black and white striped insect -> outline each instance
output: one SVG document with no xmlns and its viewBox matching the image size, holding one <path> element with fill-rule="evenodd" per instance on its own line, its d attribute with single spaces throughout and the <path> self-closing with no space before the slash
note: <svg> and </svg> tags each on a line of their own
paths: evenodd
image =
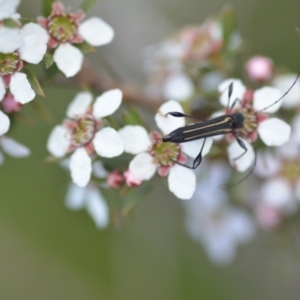
<svg viewBox="0 0 300 300">
<path fill-rule="evenodd" d="M 196 169 L 200 164 L 202 160 L 202 154 L 206 138 L 221 135 L 231 134 L 236 140 L 238 144 L 243 150 L 242 154 L 233 159 L 236 160 L 240 159 L 248 150 L 245 144 L 241 138 L 245 138 L 253 143 L 249 132 L 255 130 L 257 125 L 257 120 L 253 116 L 258 113 L 262 113 L 280 101 L 286 96 L 296 83 L 300 75 L 300 71 L 293 83 L 283 95 L 271 104 L 259 110 L 254 112 L 252 108 L 246 107 L 240 110 L 234 110 L 233 108 L 240 99 L 234 99 L 231 105 L 229 107 L 230 100 L 234 87 L 232 81 L 228 86 L 228 101 L 225 114 L 217 117 L 200 122 L 198 122 L 178 128 L 162 138 L 163 142 L 182 143 L 200 139 L 204 139 L 204 141 L 198 155 L 197 155 L 192 164 L 192 166 L 190 166 L 176 162 L 181 165 L 191 169 Z M 170 112 L 166 114 L 176 117 L 192 117 L 179 112 Z M 255 167 L 256 161 L 256 154 L 255 152 L 254 163 L 250 171 L 243 180 L 249 176 Z"/>
</svg>

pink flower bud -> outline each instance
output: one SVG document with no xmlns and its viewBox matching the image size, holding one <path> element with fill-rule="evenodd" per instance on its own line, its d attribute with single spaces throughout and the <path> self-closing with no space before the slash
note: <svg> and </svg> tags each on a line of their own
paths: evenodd
<svg viewBox="0 0 300 300">
<path fill-rule="evenodd" d="M 23 105 L 15 100 L 14 96 L 10 93 L 7 93 L 2 102 L 3 111 L 8 114 L 13 113 L 20 111 Z"/>
<path fill-rule="evenodd" d="M 262 82 L 267 81 L 271 79 L 273 74 L 274 65 L 272 60 L 266 57 L 262 56 L 254 56 L 247 62 L 245 67 L 247 74 L 253 81 L 258 82 Z"/>
<path fill-rule="evenodd" d="M 107 185 L 112 188 L 116 189 L 120 187 L 124 181 L 124 177 L 122 173 L 118 171 L 113 171 L 108 175 L 107 180 Z"/>
</svg>

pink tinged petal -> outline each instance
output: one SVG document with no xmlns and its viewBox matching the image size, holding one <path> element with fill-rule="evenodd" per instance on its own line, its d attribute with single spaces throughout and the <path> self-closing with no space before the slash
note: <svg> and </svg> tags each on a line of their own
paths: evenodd
<svg viewBox="0 0 300 300">
<path fill-rule="evenodd" d="M 54 156 L 59 158 L 64 156 L 65 155 L 70 144 L 70 132 L 64 127 L 60 125 L 56 125 L 53 129 L 48 139 L 47 144 L 47 150 Z"/>
<path fill-rule="evenodd" d="M 185 125 L 185 119 L 182 117 L 175 117 L 170 115 L 166 115 L 167 113 L 172 112 L 178 112 L 183 113 L 183 110 L 181 106 L 177 101 L 171 100 L 161 105 L 156 114 L 155 117 L 156 124 L 164 134 L 167 134 L 171 132 L 176 129 Z"/>
<path fill-rule="evenodd" d="M 67 194 L 65 200 L 65 204 L 69 209 L 74 210 L 82 209 L 84 207 L 85 203 L 85 198 L 86 188 L 80 187 L 72 183 L 71 183 L 68 188 Z"/>
<path fill-rule="evenodd" d="M 144 127 L 136 125 L 128 125 L 123 127 L 123 128 L 119 130 L 119 134 L 121 138 L 124 145 L 124 148 L 125 152 L 133 154 L 137 154 L 146 151 L 151 147 L 152 143 L 149 136 L 148 132 L 146 131 Z"/>
<path fill-rule="evenodd" d="M 261 56 L 254 56 L 247 62 L 245 68 L 248 75 L 253 81 L 257 81 L 257 82 L 270 80 L 273 74 L 274 66 L 274 64 L 272 60 L 267 57 Z"/>
<path fill-rule="evenodd" d="M 289 92 L 282 100 L 282 105 L 283 107 L 288 109 L 293 108 L 300 104 L 300 84 L 298 80 Z M 284 75 L 278 76 L 272 81 L 273 85 L 281 91 L 281 95 L 282 95 L 288 91 L 288 90 L 296 80 L 297 74 L 286 74 Z"/>
<path fill-rule="evenodd" d="M 1 26 L 0 29 L 0 52 L 5 54 L 14 52 L 24 45 L 24 41 L 19 32 L 19 29 L 9 28 Z"/>
<path fill-rule="evenodd" d="M 229 99 L 228 98 L 228 89 L 230 84 L 233 83 L 233 89 L 232 94 L 230 98 L 230 102 L 229 107 L 231 106 L 236 99 L 242 100 L 244 95 L 246 91 L 246 88 L 240 79 L 228 79 L 224 81 L 219 85 L 218 90 L 221 93 L 220 98 L 220 102 L 222 106 L 227 107 Z"/>
<path fill-rule="evenodd" d="M 25 45 L 19 49 L 21 59 L 33 64 L 38 64 L 43 58 L 46 52 L 47 48 L 47 43 L 49 39 L 49 35 L 45 29 L 39 25 L 34 23 L 28 23 L 22 27 L 20 31 L 21 35 L 24 39 Z"/>
<path fill-rule="evenodd" d="M 25 157 L 29 156 L 31 152 L 30 149 L 14 140 L 8 137 L 3 136 L 0 141 L 3 151 L 9 155 L 17 158 Z"/>
<path fill-rule="evenodd" d="M 9 129 L 10 125 L 10 121 L 8 117 L 1 111 L 0 112 L 0 136 L 6 133 Z"/>
<path fill-rule="evenodd" d="M 153 158 L 150 154 L 145 152 L 146 153 L 141 153 L 135 156 L 129 165 L 129 169 L 132 174 L 136 179 L 141 180 L 148 180 L 153 177 L 157 168 L 157 167 L 153 162 Z"/>
<path fill-rule="evenodd" d="M 121 104 L 122 100 L 122 91 L 118 89 L 114 89 L 108 91 L 97 97 L 95 102 L 93 106 L 93 114 L 95 118 L 102 118 L 111 115 L 118 109 Z"/>
<path fill-rule="evenodd" d="M 264 87 L 255 91 L 253 95 L 253 106 L 254 110 L 259 111 L 263 110 L 263 112 L 267 113 L 271 113 L 275 112 L 279 109 L 282 104 L 282 100 L 275 104 L 273 105 L 272 105 L 277 100 L 282 96 L 282 94 L 279 89 L 271 87 Z M 270 107 L 266 109 L 264 109 L 270 105 L 272 106 Z"/>
<path fill-rule="evenodd" d="M 205 139 L 201 139 L 193 141 L 184 143 L 181 144 L 181 148 L 184 153 L 193 158 L 197 158 L 195 157 L 199 154 L 203 144 L 204 140 Z M 212 145 L 213 141 L 213 139 L 209 137 L 210 138 L 206 138 L 206 140 L 202 153 L 202 157 L 204 157 L 209 151 Z"/>
<path fill-rule="evenodd" d="M 17 7 L 20 3 L 20 0 L 0 0 L 0 8 L 1 6 L 0 15 L 0 20 L 7 19 L 5 18 L 10 18 L 15 12 Z"/>
<path fill-rule="evenodd" d="M 118 133 L 115 129 L 108 127 L 106 127 L 97 132 L 94 138 L 93 143 L 93 144 L 98 155 L 105 157 L 110 158 L 118 156 L 122 154 L 124 150 L 124 147 L 121 139 Z"/>
<path fill-rule="evenodd" d="M 90 179 L 92 170 L 92 164 L 90 156 L 88 154 L 84 148 L 79 148 L 75 150 L 70 159 L 70 166 L 71 176 L 74 183 L 81 187 L 85 187 L 88 183 Z"/>
<path fill-rule="evenodd" d="M 291 133 L 291 126 L 285 122 L 277 118 L 270 118 L 260 123 L 258 127 L 258 133 L 263 142 L 268 146 L 278 146 L 282 145 L 288 141 L 290 137 Z"/>
<path fill-rule="evenodd" d="M 35 98 L 35 93 L 30 84 L 27 78 L 27 75 L 23 73 L 17 72 L 11 77 L 10 86 L 10 91 L 13 95 L 16 101 L 21 103 L 22 104 L 28 103 L 29 102 Z"/>
<path fill-rule="evenodd" d="M 196 187 L 196 177 L 193 171 L 179 165 L 176 164 L 170 168 L 168 179 L 169 190 L 178 198 L 183 200 L 187 200 L 191 198 L 193 195 L 195 191 Z"/>
<path fill-rule="evenodd" d="M 79 33 L 84 39 L 86 41 L 93 46 L 99 46 L 107 44 L 111 42 L 114 36 L 114 31 L 112 27 L 101 19 L 97 17 L 93 17 L 89 19 L 80 24 L 80 25 L 78 29 Z"/>
<path fill-rule="evenodd" d="M 82 65 L 83 59 L 83 55 L 79 49 L 75 47 L 68 43 L 64 43 L 66 44 L 60 44 L 58 48 L 55 50 L 53 58 L 59 69 L 61 71 L 67 76 L 65 77 L 71 77 L 77 74 L 80 70 Z"/>
<path fill-rule="evenodd" d="M 108 225 L 109 219 L 109 212 L 108 207 L 103 197 L 96 187 L 87 186 L 86 199 L 86 208 L 98 228 L 104 228 Z"/>
<path fill-rule="evenodd" d="M 261 197 L 263 201 L 265 204 L 275 208 L 280 208 L 287 204 L 289 204 L 288 203 L 292 196 L 292 190 L 290 185 L 287 180 L 286 180 L 282 178 L 275 178 L 263 184 L 261 191 Z"/>
<path fill-rule="evenodd" d="M 164 98 L 167 99 L 173 99 L 177 101 L 183 101 L 188 100 L 189 96 L 190 98 L 194 92 L 194 89 L 193 84 L 189 77 L 184 74 L 176 74 L 166 79 L 163 89 Z"/>
<path fill-rule="evenodd" d="M 88 92 L 81 92 L 77 94 L 74 99 L 69 105 L 66 113 L 67 117 L 72 118 L 76 118 L 86 113 L 92 101 L 92 95 Z"/>
<path fill-rule="evenodd" d="M 0 78 L 0 101 L 2 101 L 5 95 L 6 91 L 6 89 L 3 81 L 1 77 Z"/>
<path fill-rule="evenodd" d="M 245 151 L 238 143 L 236 140 L 230 144 L 227 150 L 230 163 L 238 172 L 243 172 L 245 171 L 252 166 L 254 161 L 255 157 L 254 151 L 252 145 L 248 142 L 246 140 L 242 139 L 243 142 L 247 149 L 247 152 L 242 156 L 241 156 Z"/>
</svg>

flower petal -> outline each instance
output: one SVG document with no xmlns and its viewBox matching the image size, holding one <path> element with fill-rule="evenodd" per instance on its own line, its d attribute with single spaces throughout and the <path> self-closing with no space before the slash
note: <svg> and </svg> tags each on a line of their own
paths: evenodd
<svg viewBox="0 0 300 300">
<path fill-rule="evenodd" d="M 90 157 L 84 148 L 79 148 L 75 150 L 70 159 L 70 166 L 71 176 L 74 183 L 81 187 L 85 187 L 88 183 L 90 179 L 92 170 L 92 162 Z"/>
<path fill-rule="evenodd" d="M 119 133 L 124 145 L 125 152 L 133 154 L 137 154 L 146 151 L 151 147 L 152 143 L 148 133 L 145 129 L 144 127 L 137 125 L 126 125 L 121 130 L 120 128 Z"/>
<path fill-rule="evenodd" d="M 4 134 L 9 130 L 10 124 L 10 120 L 1 110 L 0 113 L 0 136 Z"/>
<path fill-rule="evenodd" d="M 110 158 L 118 156 L 122 154 L 124 150 L 124 147 L 121 139 L 118 133 L 115 129 L 108 127 L 106 127 L 97 132 L 94 138 L 93 143 L 93 144 L 98 155 L 105 157 Z"/>
<path fill-rule="evenodd" d="M 31 152 L 29 148 L 8 137 L 3 136 L 0 141 L 3 151 L 9 155 L 13 157 L 19 157 L 17 158 L 25 157 L 29 156 Z"/>
<path fill-rule="evenodd" d="M 70 132 L 64 127 L 60 125 L 56 125 L 51 132 L 47 142 L 47 150 L 54 156 L 59 158 L 64 156 L 65 155 L 70 144 Z"/>
<path fill-rule="evenodd" d="M 300 84 L 298 80 L 297 81 L 291 90 L 285 96 L 282 100 L 282 106 L 285 108 L 290 109 L 296 107 L 300 102 Z M 286 74 L 275 77 L 272 83 L 277 88 L 281 91 L 282 95 L 288 91 L 296 80 L 297 74 Z"/>
<path fill-rule="evenodd" d="M 129 165 L 129 169 L 134 177 L 139 180 L 148 180 L 153 177 L 157 168 L 157 167 L 153 162 L 153 157 L 148 153 L 144 152 L 137 155 L 132 160 Z"/>
<path fill-rule="evenodd" d="M 279 109 L 282 104 L 282 100 L 277 103 L 273 105 L 272 104 L 278 100 L 282 95 L 279 89 L 272 87 L 264 87 L 255 91 L 253 95 L 253 106 L 254 110 L 258 111 L 262 111 L 267 113 L 271 113 L 275 112 Z M 266 109 L 264 109 L 270 105 L 272 105 L 272 106 Z"/>
<path fill-rule="evenodd" d="M 81 115 L 85 114 L 92 101 L 92 97 L 91 93 L 87 92 L 81 92 L 77 94 L 74 99 L 69 105 L 66 113 L 67 117 L 72 118 L 76 118 Z"/>
<path fill-rule="evenodd" d="M 77 186 L 76 184 L 70 183 L 68 189 L 67 194 L 65 200 L 65 204 L 69 209 L 74 210 L 82 209 L 84 207 L 85 201 L 85 193 L 86 189 L 82 187 Z"/>
<path fill-rule="evenodd" d="M 279 172 L 282 167 L 282 160 L 277 157 L 271 151 L 265 150 L 267 151 L 259 151 L 257 155 L 257 161 L 255 169 L 255 173 L 262 177 L 269 177 L 273 176 Z"/>
<path fill-rule="evenodd" d="M 97 118 L 102 118 L 108 116 L 112 114 L 118 109 L 121 104 L 122 100 L 122 91 L 118 89 L 114 89 L 108 91 L 97 97 L 95 102 L 93 106 L 93 115 Z"/>
<path fill-rule="evenodd" d="M 34 23 L 28 23 L 22 27 L 20 31 L 21 35 L 23 38 L 25 43 L 19 50 L 21 59 L 33 64 L 38 64 L 43 58 L 46 52 L 47 48 L 47 43 L 49 39 L 49 35 L 45 29 L 39 25 Z"/>
<path fill-rule="evenodd" d="M 171 132 L 176 129 L 185 125 L 185 121 L 183 117 L 175 117 L 170 115 L 166 115 L 167 113 L 172 112 L 179 112 L 183 113 L 183 110 L 181 106 L 177 101 L 171 100 L 161 105 L 156 114 L 155 117 L 156 124 L 164 134 L 167 134 Z"/>
<path fill-rule="evenodd" d="M 232 78 L 233 79 L 228 79 L 222 82 L 218 87 L 218 91 L 221 93 L 220 98 L 220 104 L 225 107 L 229 106 L 230 107 L 236 99 L 242 100 L 244 95 L 246 91 L 246 88 L 240 79 L 236 79 Z M 228 98 L 228 90 L 229 86 L 232 82 L 233 84 L 233 88 L 232 93 L 230 99 L 230 103 L 228 104 L 229 99 Z"/>
<path fill-rule="evenodd" d="M 285 122 L 277 118 L 270 118 L 260 123 L 258 127 L 258 133 L 263 142 L 268 146 L 278 146 L 282 145 L 288 141 L 290 137 L 291 133 L 291 126 Z"/>
<path fill-rule="evenodd" d="M 194 91 L 193 83 L 189 77 L 182 73 L 178 73 L 180 74 L 175 74 L 167 78 L 167 79 L 164 84 L 163 90 L 164 98 L 167 99 L 173 99 L 177 101 L 184 101 L 191 97 Z"/>
<path fill-rule="evenodd" d="M 66 44 L 60 44 L 58 48 L 55 50 L 53 58 L 59 69 L 61 71 L 67 76 L 65 77 L 71 77 L 77 74 L 80 70 L 82 65 L 83 59 L 83 55 L 78 48 L 75 47 L 68 43 L 64 43 Z"/>
<path fill-rule="evenodd" d="M 28 103 L 29 102 L 35 98 L 35 93 L 30 84 L 27 78 L 27 75 L 23 73 L 17 72 L 16 73 L 12 75 L 10 83 L 10 90 L 14 97 L 16 101 L 21 103 L 22 104 Z"/>
<path fill-rule="evenodd" d="M 4 156 L 2 152 L 0 150 L 0 166 L 3 165 L 5 158 L 4 160 Z"/>
<path fill-rule="evenodd" d="M 107 44 L 111 42 L 114 36 L 114 31 L 112 27 L 101 19 L 97 17 L 93 17 L 89 19 L 80 24 L 79 28 L 78 29 L 79 33 L 84 39 L 86 41 L 93 46 L 99 46 Z"/>
<path fill-rule="evenodd" d="M 236 140 L 230 144 L 227 150 L 230 163 L 238 172 L 243 172 L 245 171 L 253 164 L 255 157 L 254 151 L 252 146 L 250 143 L 243 139 L 241 139 L 246 147 L 247 148 L 247 152 L 242 148 Z"/>
<path fill-rule="evenodd" d="M 4 0 L 0 0 L 0 8 L 1 6 L 0 15 L 0 20 L 7 19 L 5 18 L 10 18 L 15 12 L 17 7 L 20 3 L 20 0 L 9 0 L 11 1 Z"/>
<path fill-rule="evenodd" d="M 190 199 L 193 195 L 195 191 L 196 187 L 196 177 L 193 171 L 179 165 L 176 164 L 170 168 L 168 179 L 169 190 L 178 198 L 183 200 L 187 200 Z"/>
<path fill-rule="evenodd" d="M 97 188 L 92 186 L 88 186 L 87 188 L 86 197 L 86 208 L 98 228 L 104 228 L 108 225 L 109 219 L 109 212 L 107 204 L 104 199 L 100 192 Z"/>
<path fill-rule="evenodd" d="M 13 28 L 9 28 L 2 26 L 0 28 L 0 52 L 5 54 L 10 53 L 12 53 L 17 50 L 22 46 L 24 45 L 24 42 L 22 38 L 18 29 Z"/>
<path fill-rule="evenodd" d="M 292 192 L 290 184 L 284 179 L 282 178 L 275 178 L 265 183 L 264 183 L 261 190 L 261 197 L 264 203 L 271 206 L 272 207 L 279 208 L 287 204 L 291 198 L 292 196 Z"/>
<path fill-rule="evenodd" d="M 183 143 L 180 145 L 183 152 L 189 156 L 193 158 L 197 158 L 196 157 L 199 153 L 202 147 L 204 140 L 204 139 L 201 139 L 193 141 L 184 143 Z M 209 151 L 212 145 L 213 141 L 213 139 L 209 137 L 205 139 L 206 141 L 202 152 L 202 157 L 204 157 Z"/>
</svg>

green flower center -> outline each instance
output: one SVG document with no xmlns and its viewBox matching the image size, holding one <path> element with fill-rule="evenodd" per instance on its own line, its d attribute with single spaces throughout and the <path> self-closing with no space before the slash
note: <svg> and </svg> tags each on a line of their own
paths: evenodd
<svg viewBox="0 0 300 300">
<path fill-rule="evenodd" d="M 76 26 L 71 19 L 67 16 L 55 16 L 49 21 L 48 26 L 49 33 L 57 40 L 61 42 L 66 42 L 70 40 L 75 36 L 77 28 Z"/>
<path fill-rule="evenodd" d="M 290 162 L 286 162 L 283 167 L 283 174 L 288 180 L 292 182 L 296 182 L 300 177 L 300 166 L 298 162 L 294 161 L 288 161 Z"/>
<path fill-rule="evenodd" d="M 177 158 L 180 152 L 180 149 L 178 144 L 170 143 L 164 143 L 161 141 L 157 141 L 153 146 L 152 151 L 151 149 L 151 154 L 153 157 L 153 162 L 158 165 L 166 166 L 170 166 L 174 165 L 174 161 L 178 159 Z"/>
<path fill-rule="evenodd" d="M 76 121 L 76 125 L 73 130 L 73 133 L 71 139 L 73 145 L 77 147 L 86 145 L 87 143 L 91 142 L 95 134 L 97 127 L 96 123 L 92 116 L 88 115 L 85 115 Z"/>
<path fill-rule="evenodd" d="M 19 57 L 17 53 L 12 53 L 6 54 L 0 53 L 0 76 L 10 75 L 14 73 L 17 69 L 17 68 L 19 61 Z"/>
</svg>

